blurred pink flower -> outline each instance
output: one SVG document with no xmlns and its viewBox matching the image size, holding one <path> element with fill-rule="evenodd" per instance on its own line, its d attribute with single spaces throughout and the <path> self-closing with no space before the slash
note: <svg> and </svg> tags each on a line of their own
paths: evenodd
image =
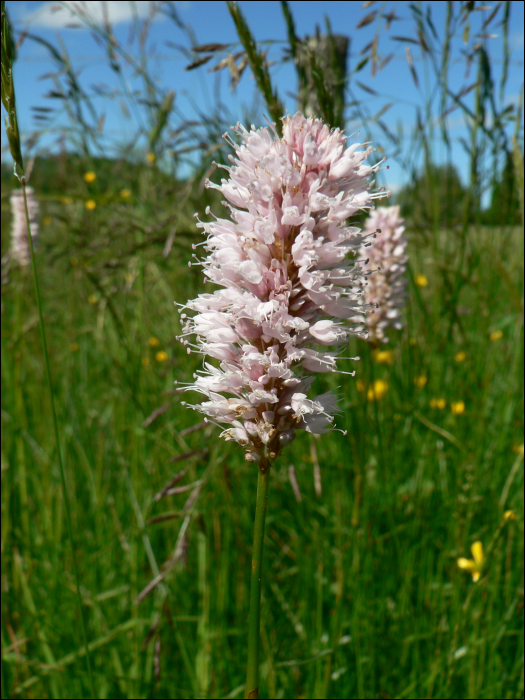
<svg viewBox="0 0 525 700">
<path fill-rule="evenodd" d="M 15 189 L 11 191 L 10 200 L 10 204 L 12 217 L 11 236 L 11 255 L 22 266 L 27 266 L 31 260 L 23 193 L 22 189 Z M 35 196 L 33 188 L 26 186 L 26 191 L 28 210 L 32 236 L 34 245 L 39 229 L 39 223 L 38 223 L 40 211 L 39 204 Z"/>
<path fill-rule="evenodd" d="M 376 234 L 362 235 L 357 228 L 346 226 L 346 220 L 360 210 L 371 208 L 373 199 L 385 193 L 370 194 L 370 178 L 378 167 L 364 163 L 373 149 L 354 144 L 346 149 L 346 137 L 339 129 L 331 130 L 322 121 L 299 114 L 283 118 L 283 138 L 268 128 L 246 130 L 238 124 L 234 130 L 243 140 L 239 146 L 226 136 L 235 151 L 231 167 L 221 166 L 230 176 L 219 185 L 207 181 L 206 186 L 217 189 L 225 196 L 231 217 L 197 225 L 206 231 L 208 258 L 193 264 L 202 264 L 207 279 L 223 288 L 211 294 L 202 294 L 180 309 L 183 326 L 182 342 L 194 350 L 219 360 L 219 368 L 207 362 L 186 390 L 197 390 L 209 399 L 193 408 L 228 426 L 221 435 L 244 446 L 247 460 L 274 459 L 285 445 L 294 440 L 296 428 L 322 434 L 332 428 L 338 400 L 330 391 L 309 400 L 307 393 L 315 379 L 303 372 L 336 372 L 337 359 L 351 334 L 366 335 L 364 323 L 343 324 L 366 312 L 363 294 L 366 276 L 356 255 Z M 186 336 L 197 334 L 197 344 L 189 343 Z M 192 318 L 187 318 L 186 309 L 197 312 Z M 329 353 L 323 347 L 334 347 Z"/>
<path fill-rule="evenodd" d="M 400 215 L 400 206 L 380 207 L 374 210 L 366 221 L 365 228 L 367 233 L 377 232 L 377 237 L 370 247 L 361 251 L 361 255 L 369 258 L 366 268 L 377 271 L 369 277 L 365 293 L 367 304 L 377 308 L 373 312 L 366 315 L 366 324 L 369 332 L 368 341 L 374 344 L 389 342 L 384 333 L 390 328 L 402 329 L 401 311 L 406 299 L 406 266 L 408 258 L 405 253 L 406 244 L 404 220 Z"/>
</svg>

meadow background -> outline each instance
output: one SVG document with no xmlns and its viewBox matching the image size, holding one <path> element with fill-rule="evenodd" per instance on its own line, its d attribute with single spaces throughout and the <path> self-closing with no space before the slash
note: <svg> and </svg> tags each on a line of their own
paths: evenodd
<svg viewBox="0 0 525 700">
<path fill-rule="evenodd" d="M 301 436 L 282 454 L 271 474 L 263 580 L 261 696 L 280 698 L 522 698 L 524 693 L 523 586 L 523 90 L 508 95 L 508 82 L 523 70 L 523 55 L 508 40 L 521 3 L 325 3 L 352 7 L 352 21 L 331 26 L 319 11 L 317 40 L 309 43 L 297 28 L 300 3 L 264 3 L 286 38 L 261 43 L 247 3 L 221 3 L 222 25 L 206 24 L 206 2 L 200 20 L 215 39 L 203 47 L 201 26 L 187 23 L 180 3 L 130 3 L 127 19 L 110 14 L 128 3 L 77 3 L 74 24 L 87 25 L 109 76 L 104 87 L 84 80 L 62 37 L 14 22 L 14 72 L 27 172 L 41 209 L 36 255 L 74 540 L 69 541 L 31 272 L 11 256 L 9 194 L 16 185 L 9 151 L 2 150 L 2 439 L 1 443 L 2 697 L 91 697 L 73 567 L 76 556 L 96 698 L 236 698 L 243 694 L 256 473 L 235 448 L 183 406 L 173 381 L 189 381 L 201 362 L 176 341 L 180 322 L 174 306 L 212 288 L 188 262 L 200 237 L 193 214 L 204 218 L 207 205 L 220 216 L 221 202 L 202 180 L 221 178 L 212 161 L 226 162 L 229 149 L 220 136 L 238 120 L 260 126 L 289 110 L 312 108 L 331 124 L 361 131 L 393 165 L 379 179 L 402 207 L 409 241 L 409 294 L 404 327 L 378 352 L 354 338 L 347 353 L 362 360 L 340 364 L 358 374 L 318 377 L 317 392 L 338 387 L 343 412 L 337 423 L 348 435 Z M 159 73 L 155 52 L 155 17 L 162 12 L 195 89 L 181 96 Z M 47 53 L 46 100 L 38 102 L 16 75 L 30 41 Z M 478 583 L 456 565 L 475 541 L 482 541 L 486 558 Z M 382 74 L 392 68 L 391 97 L 376 89 Z M 349 62 L 342 61 L 338 34 L 352 37 Z M 213 80 L 211 109 L 200 92 L 204 80 Z M 32 3 L 49 18 L 60 14 L 51 10 L 51 3 Z M 126 119 L 117 138 L 115 109 Z M 292 94 L 282 85 L 286 74 L 296 82 Z M 361 32 L 369 32 L 360 52 L 355 49 Z"/>
</svg>

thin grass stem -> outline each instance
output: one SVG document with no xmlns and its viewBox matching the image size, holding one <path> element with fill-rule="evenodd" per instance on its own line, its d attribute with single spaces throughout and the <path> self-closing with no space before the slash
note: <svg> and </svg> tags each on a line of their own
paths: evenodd
<svg viewBox="0 0 525 700">
<path fill-rule="evenodd" d="M 44 356 L 47 382 L 49 391 L 56 446 L 58 457 L 61 480 L 66 512 L 66 518 L 69 538 L 71 545 L 77 596 L 91 692 L 91 698 L 95 698 L 93 679 L 91 668 L 91 661 L 87 639 L 86 628 L 80 588 L 80 581 L 75 553 L 75 546 L 71 522 L 70 508 L 66 484 L 64 467 L 60 447 L 58 425 L 54 399 L 40 293 L 27 199 L 26 183 L 16 105 L 16 97 L 12 66 L 14 54 L 14 45 L 12 40 L 8 18 L 4 0 L 1 1 L 1 99 L 7 113 L 6 126 L 10 149 L 15 167 L 14 171 L 22 186 L 27 232 L 38 313 L 40 332 Z"/>
<path fill-rule="evenodd" d="M 22 276 L 24 272 L 21 266 L 18 271 L 16 290 L 16 329 L 18 341 L 18 348 L 15 354 L 13 381 L 15 400 L 15 405 L 20 427 L 16 434 L 16 451 L 20 477 L 19 488 L 21 507 L 20 517 L 22 525 L 22 529 L 27 538 L 27 542 L 30 542 L 30 534 L 27 481 L 26 456 L 21 432 L 22 428 L 26 428 L 25 409 L 21 383 L 21 361 L 23 337 L 21 318 L 22 314 L 21 309 L 21 300 L 22 294 L 21 289 L 23 282 Z"/>
<path fill-rule="evenodd" d="M 258 698 L 259 688 L 259 657 L 260 635 L 260 614 L 262 567 L 262 560 L 269 479 L 271 464 L 265 460 L 259 464 L 256 508 L 252 557 L 252 564 L 248 634 L 248 650 L 247 677 L 244 698 Z"/>
<path fill-rule="evenodd" d="M 22 170 L 21 182 L 23 193 L 28 236 L 31 256 L 31 261 L 39 321 L 40 331 L 45 363 L 46 376 L 49 392 L 55 439 L 65 506 L 68 534 L 71 545 L 76 588 L 83 640 L 85 648 L 91 694 L 91 698 L 95 698 L 94 686 L 91 665 L 91 660 L 87 638 L 86 626 L 80 588 L 80 580 L 75 552 L 75 543 L 72 530 L 69 499 L 66 484 L 64 467 L 59 439 L 58 423 L 53 392 L 49 360 L 38 278 L 32 237 L 30 227 L 30 219 L 28 210 L 25 177 Z"/>
</svg>

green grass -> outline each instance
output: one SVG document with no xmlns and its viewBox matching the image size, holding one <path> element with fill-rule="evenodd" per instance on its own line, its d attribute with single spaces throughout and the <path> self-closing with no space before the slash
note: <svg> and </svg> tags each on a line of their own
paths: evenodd
<svg viewBox="0 0 525 700">
<path fill-rule="evenodd" d="M 352 341 L 348 355 L 360 354 L 361 363 L 343 362 L 343 370 L 357 369 L 356 380 L 340 374 L 315 380 L 318 391 L 339 386 L 344 412 L 337 424 L 349 434 L 334 433 L 314 439 L 304 433 L 286 450 L 271 473 L 266 533 L 262 611 L 261 696 L 317 698 L 523 698 L 523 455 L 518 453 L 523 441 L 523 236 L 518 229 L 472 229 L 463 234 L 446 230 L 427 238 L 409 229 L 411 279 L 405 331 L 391 334 L 393 365 L 378 365 L 366 344 Z M 158 243 L 132 253 L 111 269 L 96 266 L 108 257 L 96 249 L 97 234 L 112 235 L 112 217 L 131 211 L 150 226 L 156 203 L 140 196 L 136 202 L 84 212 L 81 202 L 46 204 L 51 222 L 43 228 L 37 257 L 61 438 L 97 697 L 242 697 L 245 675 L 249 581 L 257 470 L 243 461 L 241 451 L 220 440 L 214 426 L 181 435 L 201 417 L 181 406 L 172 382 L 189 380 L 200 363 L 174 340 L 180 328 L 173 301 L 183 302 L 204 290 L 198 269 L 186 267 L 197 232 L 191 223 L 166 260 Z M 14 266 L 2 291 L 2 697 L 88 697 L 89 689 L 60 481 L 31 278 Z M 479 539 L 488 553 L 485 572 L 477 585 L 456 564 Z M 178 487 L 205 478 L 197 499 L 183 510 L 191 490 L 153 502 L 154 495 L 181 469 L 188 469 Z M 174 554 L 178 542 L 180 556 L 159 586 L 136 606 L 134 600 Z M 369 403 L 356 383 L 384 379 L 389 389 L 381 401 Z M 288 477 L 288 465 L 294 464 L 303 502 L 296 501 Z M 131 224 L 118 241 L 141 245 Z M 465 413 L 453 416 L 451 402 L 465 401 Z M 447 400 L 444 410 L 429 407 L 433 397 Z M 148 520 L 165 512 L 177 516 L 147 525 Z M 143 427 L 155 409 L 167 405 L 167 410 Z M 171 464 L 170 459 L 201 449 L 187 460 Z M 428 277 L 426 288 L 413 285 L 415 275 Z M 416 376 L 428 378 L 424 388 L 414 385 Z M 515 512 L 515 520 L 502 519 L 508 508 Z M 160 350 L 169 355 L 163 363 L 155 358 Z M 322 488 L 314 481 L 318 463 Z"/>
</svg>

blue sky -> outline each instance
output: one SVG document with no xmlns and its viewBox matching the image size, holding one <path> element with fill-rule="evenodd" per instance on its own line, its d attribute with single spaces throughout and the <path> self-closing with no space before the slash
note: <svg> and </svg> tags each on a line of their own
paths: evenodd
<svg viewBox="0 0 525 700">
<path fill-rule="evenodd" d="M 66 2 L 6 2 L 16 31 L 27 29 L 54 43 L 62 40 L 75 66 L 82 69 L 79 79 L 86 88 L 96 83 L 115 85 L 114 75 L 107 66 L 104 48 L 98 46 L 85 27 L 73 28 L 65 26 L 72 21 L 66 9 L 55 10 Z M 359 80 L 381 94 L 377 97 L 359 90 L 365 106 L 373 115 L 389 100 L 397 103 L 383 116 L 387 126 L 395 131 L 399 124 L 408 136 L 415 120 L 415 106 L 423 103 L 425 92 L 433 87 L 423 74 L 417 46 L 411 46 L 415 65 L 420 71 L 420 91 L 415 87 L 408 68 L 403 44 L 391 41 L 385 33 L 378 48 L 383 57 L 395 50 L 397 56 L 373 79 L 367 66 L 359 75 Z M 191 119 L 193 102 L 204 110 L 211 109 L 214 98 L 214 84 L 217 74 L 210 74 L 207 69 L 212 63 L 190 72 L 183 71 L 188 60 L 168 43 L 189 46 L 187 36 L 169 20 L 158 18 L 151 27 L 150 40 L 162 58 L 154 64 L 155 75 L 163 86 L 176 91 L 177 106 Z M 362 2 L 304 2 L 291 0 L 290 4 L 299 37 L 315 33 L 316 24 L 324 29 L 324 15 L 328 15 L 334 32 L 351 37 L 350 68 L 359 61 L 359 53 L 373 38 L 376 27 L 375 22 L 358 30 L 355 26 L 363 16 L 383 4 L 377 3 L 365 10 Z M 26 135 L 36 128 L 31 107 L 50 105 L 44 96 L 52 87 L 51 81 L 38 79 L 54 69 L 45 48 L 27 39 L 21 45 L 15 68 L 15 82 L 21 130 Z M 225 2 L 185 0 L 176 4 L 181 20 L 193 28 L 198 43 L 235 43 L 238 38 Z M 279 61 L 283 44 L 286 40 L 286 30 L 279 2 L 241 2 L 240 6 L 257 41 L 272 40 L 277 42 L 270 49 L 268 58 Z M 506 90 L 506 103 L 516 102 L 523 82 L 523 1 L 512 4 L 510 45 L 512 58 Z M 224 73 L 220 95 L 237 122 L 254 102 L 254 82 L 248 69 L 235 92 L 231 92 Z M 296 107 L 292 94 L 296 91 L 295 72 L 291 63 L 272 67 L 272 77 L 286 108 L 293 113 Z M 130 30 L 130 3 L 120 1 L 105 3 L 117 38 L 126 43 Z M 451 113 L 449 124 L 454 138 L 453 161 L 465 178 L 469 162 L 461 147 L 456 147 L 466 131 L 460 112 Z M 124 140 L 129 129 L 117 104 L 108 102 L 104 107 L 106 112 L 105 129 L 114 140 Z M 386 4 L 402 19 L 392 24 L 389 35 L 414 36 L 414 29 L 406 1 Z M 454 51 L 456 61 L 451 64 L 451 86 L 458 90 L 464 83 L 464 65 L 459 58 L 462 42 L 458 39 Z M 386 184 L 394 190 L 407 181 L 408 175 L 397 162 L 390 159 Z M 497 77 L 501 69 L 502 41 L 500 37 L 487 41 Z M 433 18 L 439 33 L 444 25 L 446 2 L 430 2 Z M 439 163 L 446 158 L 445 148 L 437 138 L 434 144 L 434 157 Z M 101 2 L 82 2 L 95 16 L 101 16 Z M 137 12 L 144 17 L 148 11 L 150 2 L 135 2 Z M 364 138 L 363 125 L 356 121 L 348 125 L 348 132 L 360 131 Z M 476 13 L 475 21 L 482 21 L 490 11 Z M 2 159 L 8 158 L 5 152 L 5 134 L 2 130 Z M 474 82 L 474 71 L 467 83 Z"/>
</svg>

